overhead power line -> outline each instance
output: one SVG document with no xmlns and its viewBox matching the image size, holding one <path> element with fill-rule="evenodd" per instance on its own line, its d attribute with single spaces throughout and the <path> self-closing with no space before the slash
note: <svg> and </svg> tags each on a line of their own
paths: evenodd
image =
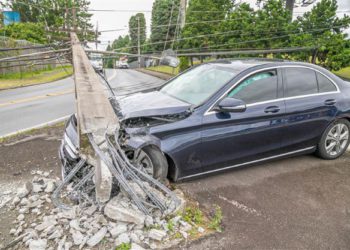
<svg viewBox="0 0 350 250">
<path fill-rule="evenodd" d="M 266 49 L 244 50 L 228 51 L 224 51 L 216 52 L 218 51 L 212 52 L 204 52 L 184 53 L 179 53 L 178 56 L 205 56 L 224 55 L 228 55 L 247 54 L 254 54 L 273 53 L 282 53 L 300 51 L 304 51 L 313 50 L 316 48 L 312 47 L 296 47 L 292 48 L 284 48 L 270 49 Z"/>
<path fill-rule="evenodd" d="M 53 50 L 41 52 L 32 53 L 28 54 L 26 54 L 15 56 L 3 58 L 0 58 L 0 62 L 4 61 L 8 61 L 13 59 L 29 57 L 41 55 L 57 53 L 60 53 L 69 51 L 71 49 L 60 49 L 58 50 Z"/>
<path fill-rule="evenodd" d="M 332 26 L 321 28 L 316 29 L 312 29 L 305 31 L 299 32 L 294 32 L 294 33 L 287 30 L 274 31 L 270 32 L 260 32 L 259 34 L 263 35 L 264 34 L 269 34 L 284 33 L 288 32 L 291 33 L 287 35 L 287 36 L 295 34 L 303 34 L 311 32 L 321 31 L 330 29 L 346 27 L 345 25 L 340 25 L 342 26 Z M 190 40 L 195 39 L 208 37 L 215 36 L 223 36 L 236 33 L 238 32 L 242 32 L 242 30 L 231 30 L 231 31 L 215 33 L 206 34 L 190 37 L 186 37 L 177 39 L 173 39 L 169 42 L 176 41 Z M 151 45 L 162 44 L 165 42 L 163 41 L 158 41 L 160 42 L 146 43 L 140 46 L 146 46 Z M 135 48 L 137 46 L 127 46 L 129 47 L 124 47 L 116 49 L 114 50 L 119 50 L 131 48 Z M 255 34 L 257 32 L 254 31 L 247 33 L 244 35 Z M 269 38 L 267 38 L 262 38 L 262 40 L 265 40 Z"/>
</svg>

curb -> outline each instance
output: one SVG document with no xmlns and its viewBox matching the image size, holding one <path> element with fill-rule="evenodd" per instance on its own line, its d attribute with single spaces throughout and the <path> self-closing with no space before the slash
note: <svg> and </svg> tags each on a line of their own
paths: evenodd
<svg viewBox="0 0 350 250">
<path fill-rule="evenodd" d="M 2 136 L 0 136 L 0 139 L 3 139 L 9 137 L 14 136 L 18 134 L 24 133 L 34 129 L 38 129 L 43 128 L 45 127 L 54 125 L 63 121 L 67 120 L 71 115 L 67 115 L 67 116 L 62 117 L 48 122 L 39 124 L 35 126 L 30 127 L 25 129 L 19 130 L 16 131 Z"/>
<path fill-rule="evenodd" d="M 136 68 L 138 69 L 133 69 L 140 72 L 146 74 L 159 78 L 164 80 L 168 80 L 174 77 L 174 75 L 172 75 L 168 74 L 155 71 L 149 70 L 142 68 Z"/>
<path fill-rule="evenodd" d="M 52 81 L 40 83 L 36 83 L 32 84 L 19 86 L 4 88 L 5 89 L 0 89 L 0 91 L 12 90 L 20 88 L 30 87 L 35 86 L 46 84 L 52 83 L 58 81 L 68 78 L 72 77 L 73 74 L 71 74 L 71 75 L 59 78 Z"/>
</svg>

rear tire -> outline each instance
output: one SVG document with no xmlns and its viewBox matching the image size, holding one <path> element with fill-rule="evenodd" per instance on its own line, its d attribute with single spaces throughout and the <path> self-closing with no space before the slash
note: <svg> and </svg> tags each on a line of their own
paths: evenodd
<svg viewBox="0 0 350 250">
<path fill-rule="evenodd" d="M 134 160 L 138 163 L 144 168 L 146 173 L 151 175 L 156 179 L 162 182 L 166 182 L 166 180 L 168 172 L 168 164 L 165 156 L 157 147 L 153 146 L 147 146 L 141 149 L 139 154 L 134 156 Z"/>
<path fill-rule="evenodd" d="M 330 124 L 324 132 L 317 146 L 316 155 L 323 159 L 330 160 L 336 159 L 345 153 L 349 145 L 350 122 L 344 119 L 340 119 Z"/>
</svg>

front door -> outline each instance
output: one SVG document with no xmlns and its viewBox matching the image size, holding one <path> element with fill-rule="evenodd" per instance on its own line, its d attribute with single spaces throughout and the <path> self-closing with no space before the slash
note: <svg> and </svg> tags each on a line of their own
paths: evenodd
<svg viewBox="0 0 350 250">
<path fill-rule="evenodd" d="M 210 110 L 204 115 L 203 119 L 201 136 L 202 140 L 201 148 L 202 164 L 203 171 L 214 171 L 222 168 L 262 159 L 278 153 L 281 145 L 282 132 L 284 124 L 285 104 L 284 100 L 278 100 L 281 90 L 281 79 L 277 69 L 259 72 L 247 77 L 239 84 L 228 92 L 224 97 L 232 97 L 246 102 L 247 108 L 244 112 L 234 113 L 212 111 Z"/>
</svg>

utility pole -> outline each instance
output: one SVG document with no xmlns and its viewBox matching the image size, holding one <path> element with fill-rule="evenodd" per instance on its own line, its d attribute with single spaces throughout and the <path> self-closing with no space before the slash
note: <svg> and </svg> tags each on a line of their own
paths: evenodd
<svg viewBox="0 0 350 250">
<path fill-rule="evenodd" d="M 140 18 L 141 17 L 137 16 L 138 26 L 138 68 L 141 68 L 141 57 L 140 42 Z"/>
<path fill-rule="evenodd" d="M 95 45 L 97 51 L 98 49 L 98 20 L 96 23 L 95 38 Z"/>
<path fill-rule="evenodd" d="M 74 0 L 73 3 L 72 13 L 73 17 L 73 26 L 74 32 L 77 32 L 77 21 L 76 8 Z"/>
<path fill-rule="evenodd" d="M 180 0 L 180 14 L 179 12 L 180 18 L 180 25 L 181 29 L 184 28 L 185 25 L 186 13 L 187 0 Z"/>
<path fill-rule="evenodd" d="M 293 11 L 295 0 L 286 0 L 286 9 L 288 9 L 293 15 Z"/>
</svg>

